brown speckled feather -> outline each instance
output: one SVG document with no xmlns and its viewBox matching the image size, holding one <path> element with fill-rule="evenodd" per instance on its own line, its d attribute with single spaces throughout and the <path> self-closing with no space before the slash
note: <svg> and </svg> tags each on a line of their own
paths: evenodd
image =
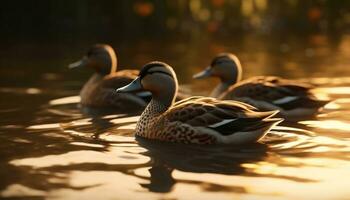
<svg viewBox="0 0 350 200">
<path fill-rule="evenodd" d="M 180 121 L 184 123 L 188 124 L 192 126 L 203 126 L 205 127 L 213 124 L 218 123 L 225 119 L 229 119 L 249 117 L 249 112 L 253 113 L 252 108 L 255 109 L 255 108 L 249 105 L 240 102 L 232 101 L 219 101 L 214 98 L 202 97 L 191 97 L 193 98 L 186 99 L 175 104 L 171 109 L 164 113 L 164 117 L 165 116 L 169 122 Z"/>
<path fill-rule="evenodd" d="M 283 79 L 276 77 L 271 77 L 256 77 L 248 79 L 232 86 L 219 97 L 221 99 L 234 99 L 237 97 L 249 97 L 256 100 L 261 100 L 269 102 L 273 102 L 275 100 L 288 96 L 301 96 L 310 97 L 313 95 L 308 91 L 313 87 L 307 84 L 301 83 L 296 83 L 289 80 Z"/>
<path fill-rule="evenodd" d="M 247 136 L 252 132 L 256 131 L 252 140 L 257 140 L 264 135 L 269 128 L 281 120 L 279 119 L 268 119 L 277 113 L 275 112 L 257 112 L 254 107 L 237 101 L 223 101 L 212 98 L 204 97 L 192 97 L 178 102 L 172 107 L 165 112 L 153 118 L 149 118 L 148 112 L 157 108 L 148 107 L 142 115 L 137 127 L 136 134 L 140 136 L 152 139 L 157 139 L 166 141 L 186 143 L 211 144 L 219 142 L 230 143 L 230 139 L 224 137 L 233 135 L 237 132 L 243 133 L 246 132 Z M 236 143 L 240 143 L 239 138 Z"/>
<path fill-rule="evenodd" d="M 271 76 L 273 77 L 257 77 L 251 78 L 236 84 L 228 88 L 219 98 L 225 100 L 236 100 L 245 102 L 253 105 L 262 110 L 281 110 L 280 115 L 290 119 L 295 118 L 300 118 L 304 116 L 311 116 L 316 114 L 319 109 L 326 105 L 330 101 L 324 100 L 319 100 L 309 91 L 314 87 L 311 85 L 280 78 Z"/>
</svg>

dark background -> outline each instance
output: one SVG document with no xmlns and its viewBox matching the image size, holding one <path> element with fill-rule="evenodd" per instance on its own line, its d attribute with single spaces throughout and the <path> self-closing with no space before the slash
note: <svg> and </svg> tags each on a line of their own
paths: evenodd
<svg viewBox="0 0 350 200">
<path fill-rule="evenodd" d="M 208 64 L 214 55 L 223 51 L 233 52 L 239 56 L 245 69 L 244 76 L 272 74 L 296 78 L 327 76 L 344 76 L 349 74 L 347 70 L 350 40 L 348 36 L 350 20 L 350 1 L 332 0 L 209 0 L 104 0 L 100 1 L 86 0 L 38 0 L 34 1 L 1 1 L 0 12 L 0 85 L 14 85 L 42 84 L 43 74 L 50 73 L 84 82 L 91 73 L 87 71 L 65 72 L 67 64 L 78 59 L 95 43 L 109 43 L 116 49 L 121 68 L 139 68 L 144 64 L 152 60 L 164 60 L 175 67 L 181 81 L 187 83 L 191 82 L 191 74 Z"/>
<path fill-rule="evenodd" d="M 291 32 L 295 34 L 301 34 L 321 32 L 331 34 L 335 34 L 349 30 L 350 18 L 350 1 L 334 0 L 248 0 L 209 0 L 205 1 L 195 0 L 123 0 L 119 1 L 109 0 L 96 1 L 90 0 L 76 0 L 72 1 L 66 0 L 59 1 L 51 0 L 37 0 L 35 1 L 2 1 L 0 9 L 1 32 L 2 42 L 7 41 L 15 42 L 33 40 L 41 41 L 62 40 L 72 42 L 84 39 L 97 39 L 119 41 L 130 39 L 136 39 L 162 37 L 166 34 L 170 36 L 189 36 L 198 31 L 208 34 L 217 34 L 221 36 L 232 36 L 246 33 L 269 34 L 274 33 L 287 34 Z"/>
</svg>

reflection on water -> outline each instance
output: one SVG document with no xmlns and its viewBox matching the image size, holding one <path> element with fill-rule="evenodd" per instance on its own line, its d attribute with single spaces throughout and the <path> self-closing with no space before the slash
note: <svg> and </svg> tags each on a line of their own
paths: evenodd
<svg viewBox="0 0 350 200">
<path fill-rule="evenodd" d="M 127 113 L 103 113 L 78 107 L 79 97 L 74 95 L 78 94 L 79 86 L 84 80 L 72 81 L 67 78 L 40 86 L 27 80 L 28 88 L 15 86 L 0 87 L 0 106 L 1 170 L 0 193 L 1 197 L 31 197 L 63 199 L 123 199 L 127 197 L 131 199 L 283 199 L 346 199 L 350 194 L 348 190 L 348 180 L 350 176 L 350 116 L 350 78 L 316 78 L 305 80 L 320 86 L 313 92 L 319 97 L 334 100 L 314 119 L 285 123 L 275 128 L 259 143 L 242 146 L 205 146 L 172 144 L 146 140 L 132 135 L 139 116 Z M 293 77 L 320 73 L 307 68 L 300 68 L 294 63 L 283 63 L 284 69 L 261 67 L 257 72 L 251 67 L 262 62 L 266 64 L 276 64 L 281 62 L 264 54 L 253 52 L 250 58 L 243 52 L 238 52 L 246 62 L 245 76 L 262 74 L 274 69 L 273 74 L 285 75 L 290 71 L 295 71 Z M 185 90 L 206 94 L 211 90 L 212 83 L 194 82 L 191 87 L 186 85 Z M 186 83 L 193 69 L 183 68 L 177 69 L 180 78 Z M 319 76 L 333 75 L 339 73 L 340 67 L 333 67 Z M 318 64 L 329 61 L 320 57 Z M 215 49 L 226 50 L 217 43 Z M 291 55 L 299 53 L 291 50 Z M 179 61 L 175 65 L 185 64 Z M 198 63 L 205 65 L 204 60 Z M 56 72 L 65 74 L 69 72 Z"/>
</svg>

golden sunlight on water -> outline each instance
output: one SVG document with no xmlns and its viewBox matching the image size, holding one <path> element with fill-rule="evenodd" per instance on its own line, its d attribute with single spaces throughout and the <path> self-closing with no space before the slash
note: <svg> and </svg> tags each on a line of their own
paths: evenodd
<svg viewBox="0 0 350 200">
<path fill-rule="evenodd" d="M 69 96 L 71 97 L 67 97 L 56 99 L 49 101 L 49 104 L 52 105 L 59 105 L 66 104 L 79 103 L 80 101 L 80 96 Z"/>
<path fill-rule="evenodd" d="M 299 123 L 304 124 L 311 127 L 315 127 L 325 129 L 329 129 L 334 130 L 334 129 L 342 131 L 350 131 L 350 123 L 345 122 L 336 120 L 324 120 L 320 121 L 303 121 Z"/>
<path fill-rule="evenodd" d="M 350 170 L 350 77 L 322 77 L 303 80 L 317 85 L 313 92 L 318 98 L 331 100 L 323 110 L 313 118 L 290 122 L 286 121 L 273 129 L 258 143 L 242 146 L 204 146 L 171 144 L 145 140 L 134 136 L 135 125 L 140 116 L 123 113 L 105 113 L 83 108 L 78 106 L 80 99 L 76 80 L 66 83 L 56 88 L 57 80 L 41 87 L 36 86 L 22 87 L 0 87 L 0 106 L 6 103 L 6 108 L 0 107 L 0 112 L 3 116 L 0 121 L 0 136 L 2 140 L 3 166 L 1 196 L 11 198 L 68 199 L 104 199 L 277 199 L 346 199 L 350 194 L 349 188 Z M 279 73 L 279 68 L 269 70 L 259 65 L 281 64 L 266 53 L 269 49 L 262 47 L 263 51 L 252 52 L 258 41 L 246 39 L 242 42 L 249 51 L 239 53 L 247 73 L 246 77 L 271 72 Z M 213 81 L 192 82 L 181 89 L 185 91 L 192 91 L 206 95 L 217 82 Z M 301 68 L 297 62 L 281 63 L 292 77 L 308 77 L 308 67 Z M 196 18 L 203 20 L 208 17 L 208 11 L 202 7 L 201 1 L 191 1 L 191 9 L 195 11 Z M 263 11 L 266 1 L 246 1 L 242 7 L 246 15 L 255 15 L 250 10 L 256 5 Z M 200 58 L 200 64 L 193 64 L 194 69 L 178 68 L 180 78 L 196 71 L 196 67 L 207 64 Z M 315 48 L 307 47 L 300 57 L 316 58 L 316 54 L 325 51 Z M 141 3 L 134 9 L 144 15 L 153 12 L 151 5 Z M 224 44 L 218 43 L 210 47 L 212 52 L 230 50 Z M 292 44 L 281 44 L 281 49 L 300 55 Z M 327 62 L 321 62 L 320 66 L 330 70 L 345 71 L 343 66 L 335 65 L 333 69 L 328 68 Z M 343 52 L 350 50 L 347 45 L 349 38 L 343 38 L 341 48 Z M 322 42 L 324 38 L 315 37 L 313 40 Z M 179 45 L 175 48 L 187 48 Z M 73 89 L 67 89 L 70 83 Z M 327 61 L 335 61 L 327 57 Z M 142 61 L 150 58 L 146 56 Z"/>
<path fill-rule="evenodd" d="M 74 151 L 60 155 L 48 155 L 43 157 L 29 158 L 18 160 L 14 160 L 9 163 L 11 164 L 21 166 L 30 166 L 34 168 L 43 168 L 55 166 L 59 166 L 76 165 L 84 163 L 91 163 L 98 164 L 98 163 L 110 165 L 118 164 L 129 165 L 134 165 L 146 163 L 149 161 L 149 158 L 144 156 L 139 155 L 140 148 L 134 146 L 135 152 L 131 154 L 132 148 L 128 147 L 109 147 L 108 152 L 84 151 Z M 100 148 L 100 146 L 92 146 L 95 148 Z"/>
<path fill-rule="evenodd" d="M 29 129 L 40 129 L 38 130 L 43 129 L 53 129 L 60 128 L 60 124 L 56 123 L 54 124 L 47 124 L 33 125 L 26 128 Z"/>
<path fill-rule="evenodd" d="M 133 131 L 139 116 L 132 116 L 124 114 L 110 114 L 98 116 L 89 114 L 78 114 L 70 105 L 76 106 L 76 96 L 51 100 L 48 107 L 44 107 L 51 115 L 60 117 L 60 122 L 40 117 L 47 112 L 39 112 L 37 117 L 40 123 L 34 123 L 27 126 L 28 133 L 42 140 L 46 150 L 42 153 L 12 159 L 7 163 L 13 168 L 17 168 L 21 174 L 32 177 L 30 179 L 20 180 L 8 185 L 0 194 L 5 197 L 45 197 L 57 199 L 97 198 L 102 195 L 106 199 L 118 199 L 131 196 L 135 199 L 230 199 L 234 198 L 247 199 L 338 199 L 349 195 L 347 178 L 350 178 L 350 139 L 348 134 L 350 130 L 350 118 L 337 113 L 349 112 L 348 86 L 324 87 L 314 92 L 333 100 L 317 118 L 290 124 L 283 124 L 276 127 L 259 143 L 241 147 L 223 146 L 190 146 L 157 142 L 133 137 Z M 17 140 L 23 144 L 28 143 L 23 140 Z M 43 148 L 34 144 L 33 148 Z M 58 141 L 52 142 L 53 137 Z"/>
</svg>

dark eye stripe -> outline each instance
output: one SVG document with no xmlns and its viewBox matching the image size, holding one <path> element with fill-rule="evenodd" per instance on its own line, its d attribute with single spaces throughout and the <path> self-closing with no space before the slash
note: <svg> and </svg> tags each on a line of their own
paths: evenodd
<svg viewBox="0 0 350 200">
<path fill-rule="evenodd" d="M 142 77 L 146 75 L 144 74 L 147 74 L 149 70 L 155 67 L 163 67 L 162 63 L 157 62 L 154 62 L 150 63 L 144 66 L 140 71 L 139 76 Z"/>
<path fill-rule="evenodd" d="M 174 77 L 172 75 L 166 72 L 162 71 L 153 71 L 146 73 L 148 74 L 159 73 L 167 75 L 171 77 Z"/>
<path fill-rule="evenodd" d="M 212 61 L 211 66 L 212 66 L 216 64 L 222 63 L 225 62 L 229 62 L 229 60 L 225 60 L 226 56 L 221 56 L 216 58 Z"/>
</svg>

